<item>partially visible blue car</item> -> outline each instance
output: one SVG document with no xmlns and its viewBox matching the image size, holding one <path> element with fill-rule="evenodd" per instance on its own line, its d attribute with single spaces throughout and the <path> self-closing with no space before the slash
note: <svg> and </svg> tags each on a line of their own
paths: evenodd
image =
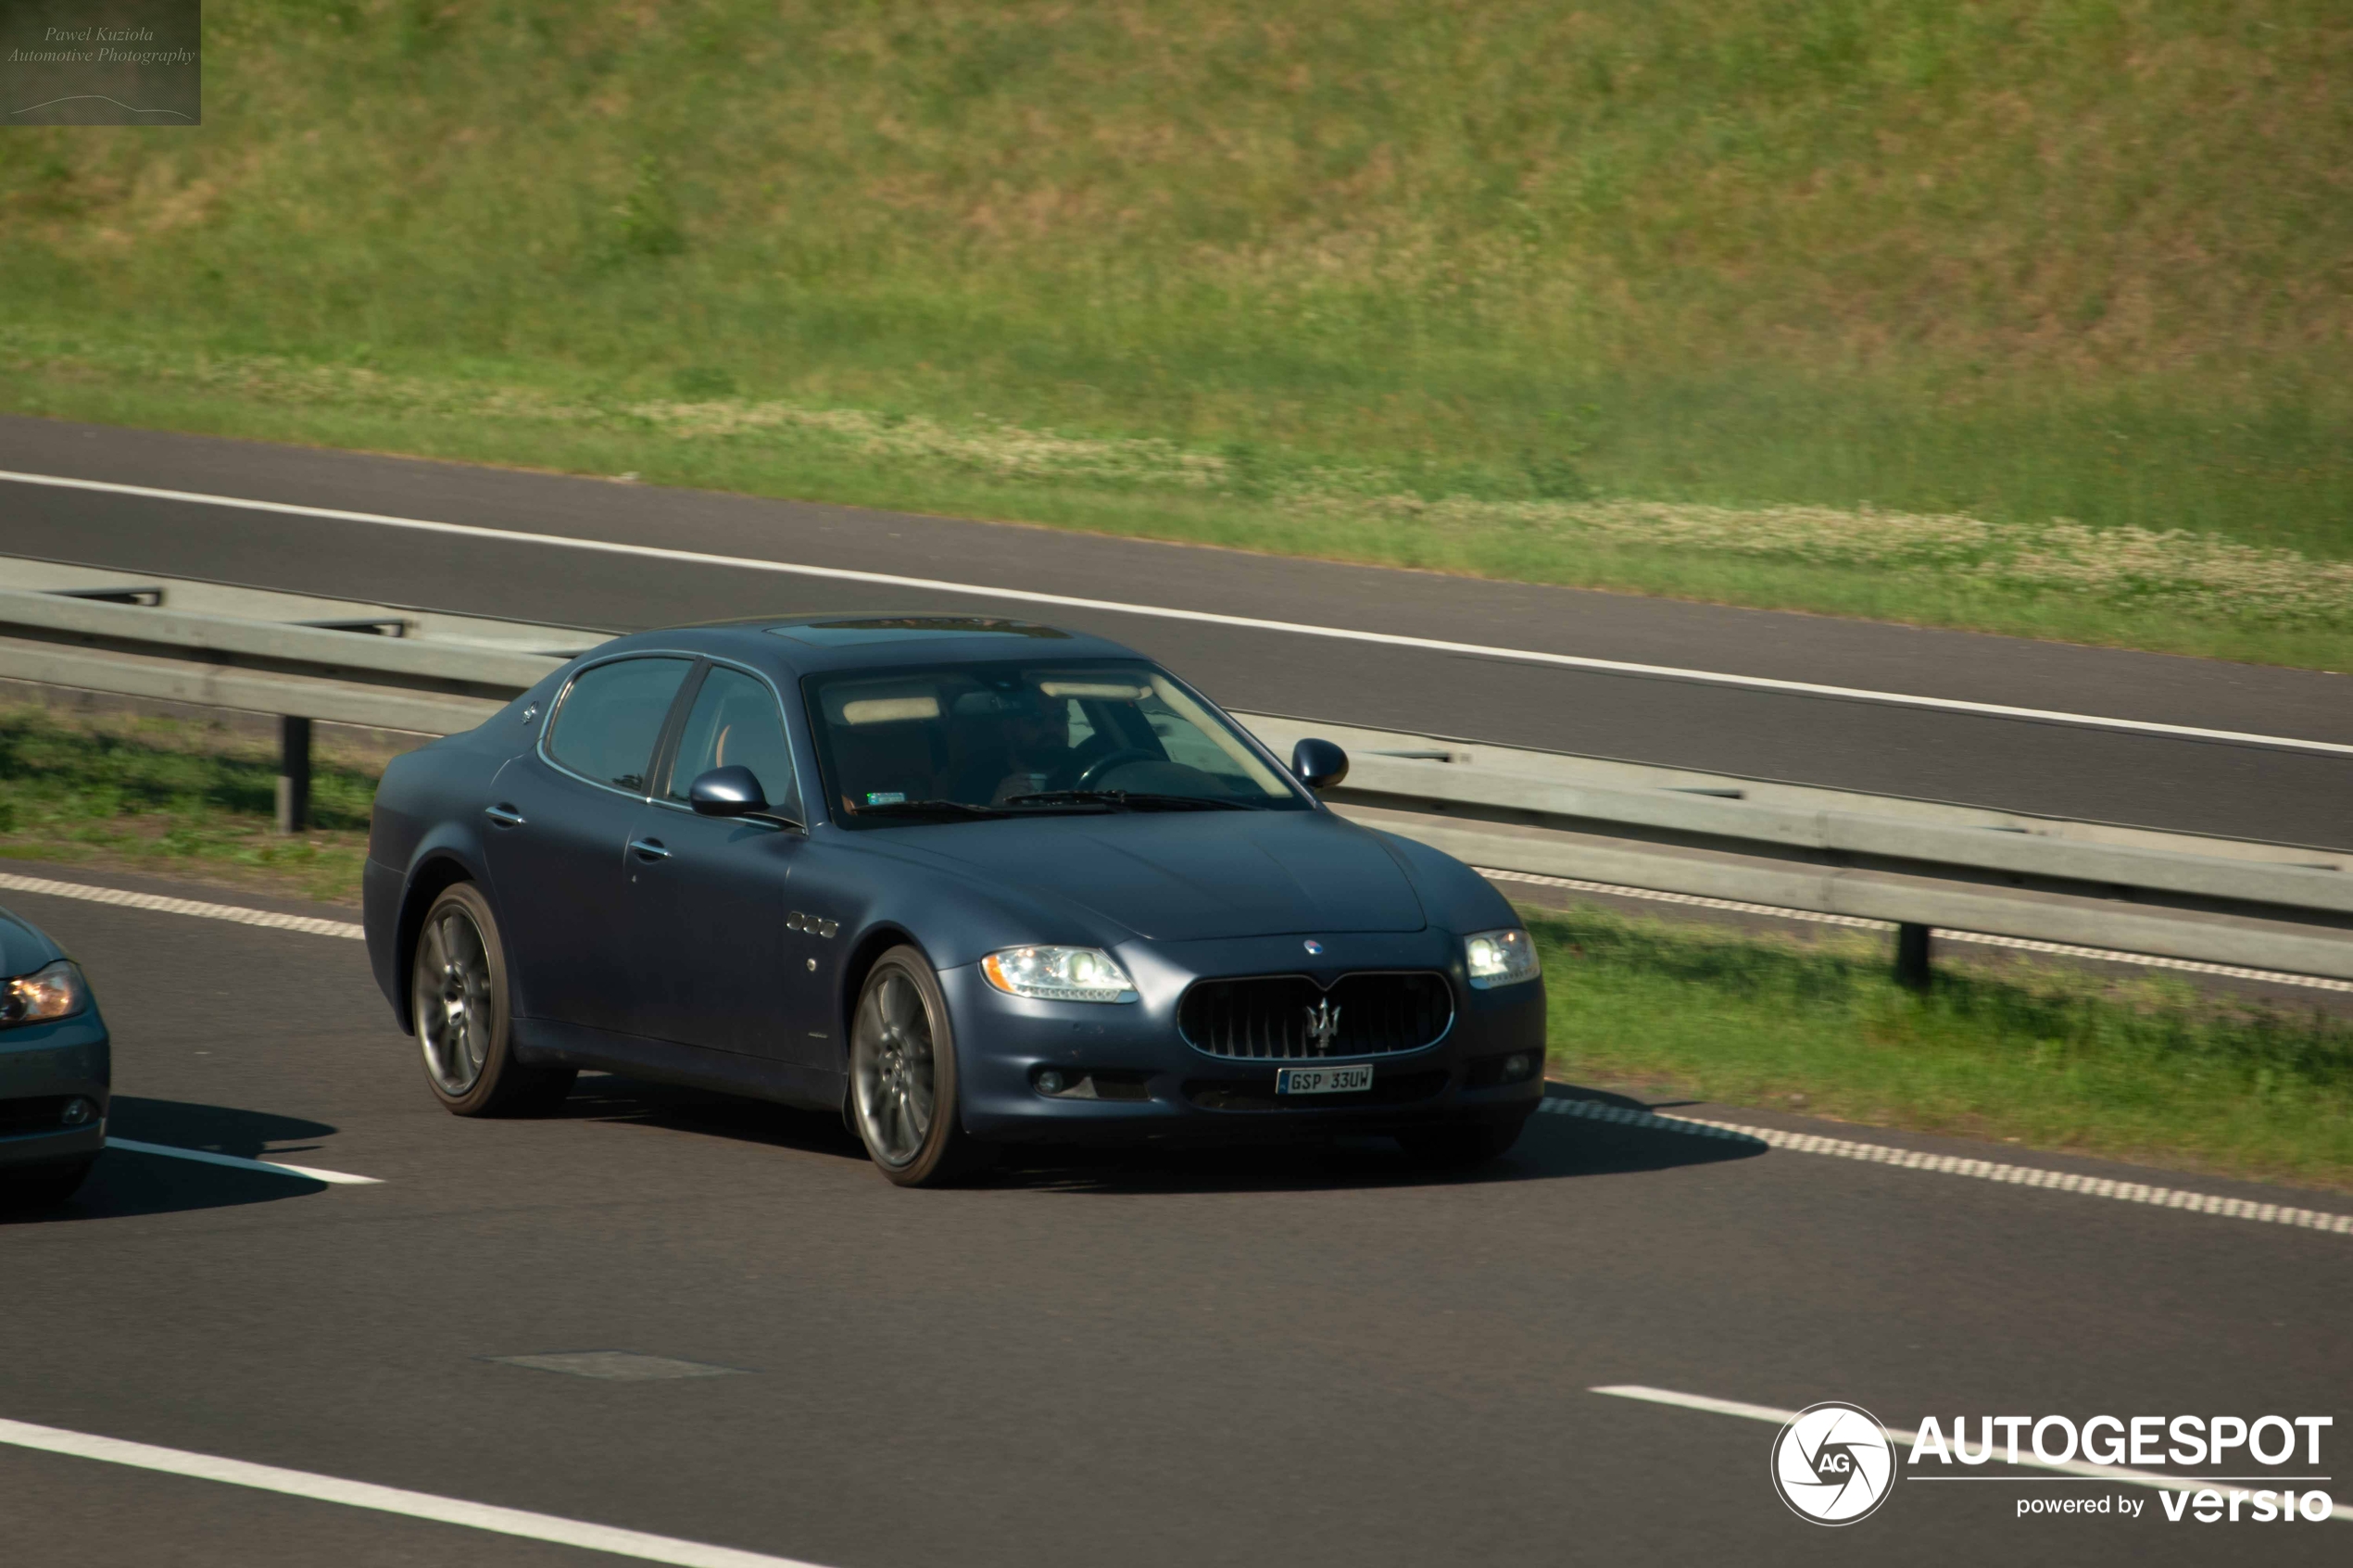
<svg viewBox="0 0 2353 1568">
<path fill-rule="evenodd" d="M 110 1039 L 97 1004 L 81 970 L 45 933 L 19 918 L 0 909 L 0 1205 L 25 1206 L 61 1202 L 78 1189 L 105 1144 L 110 1085 Z"/>
</svg>

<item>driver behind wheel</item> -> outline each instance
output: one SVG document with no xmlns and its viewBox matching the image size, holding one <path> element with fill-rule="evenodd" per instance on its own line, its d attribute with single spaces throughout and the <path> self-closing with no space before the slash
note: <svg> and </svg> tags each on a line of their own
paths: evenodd
<svg viewBox="0 0 2353 1568">
<path fill-rule="evenodd" d="M 1013 796 L 1043 791 L 1072 759 L 1068 700 L 1045 697 L 1032 687 L 1017 689 L 969 694 L 956 703 L 957 721 L 980 732 L 981 743 L 956 773 L 954 799 L 999 806 Z"/>
</svg>

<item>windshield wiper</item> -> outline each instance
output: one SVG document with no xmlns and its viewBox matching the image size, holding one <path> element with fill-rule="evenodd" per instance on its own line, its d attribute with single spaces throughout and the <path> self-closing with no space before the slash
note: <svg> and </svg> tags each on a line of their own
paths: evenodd
<svg viewBox="0 0 2353 1568">
<path fill-rule="evenodd" d="M 1076 789 L 1028 793 L 1008 797 L 1004 805 L 1100 804 L 1134 809 L 1262 809 L 1259 806 L 1239 799 L 1121 790 L 1079 790 Z"/>
<path fill-rule="evenodd" d="M 887 816 L 932 816 L 944 814 L 990 818 L 1000 818 L 1013 814 L 1000 808 L 940 798 L 888 802 L 855 808 L 852 814 L 858 817 Z"/>
</svg>

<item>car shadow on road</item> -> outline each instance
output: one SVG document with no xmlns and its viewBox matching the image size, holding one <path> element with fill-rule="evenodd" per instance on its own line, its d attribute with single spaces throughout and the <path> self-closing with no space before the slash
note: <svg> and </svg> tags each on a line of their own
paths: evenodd
<svg viewBox="0 0 2353 1568">
<path fill-rule="evenodd" d="M 1557 1084 L 1548 1086 L 1549 1113 L 1533 1116 L 1514 1148 L 1501 1160 L 1467 1172 L 1441 1170 L 1406 1156 L 1389 1138 L 1369 1136 L 1326 1143 L 1164 1147 L 1016 1147 L 972 1180 L 974 1186 L 1076 1193 L 1244 1191 L 1517 1182 L 1633 1173 L 1745 1159 L 1765 1151 L 1765 1144 L 1739 1135 L 1686 1134 L 1649 1113 L 1649 1106 L 1623 1096 Z M 623 1122 L 862 1160 L 865 1151 L 834 1114 L 789 1110 L 765 1102 L 613 1075 L 585 1075 L 559 1115 L 568 1118 Z"/>
<path fill-rule="evenodd" d="M 327 1185 L 302 1176 L 247 1171 L 109 1146 L 71 1199 L 52 1207 L 0 1209 L 0 1224 L 72 1222 L 243 1206 L 309 1196 L 328 1190 Z M 116 1095 L 109 1105 L 108 1134 L 113 1138 L 246 1158 L 298 1155 L 338 1129 L 306 1119 L 220 1106 Z"/>
<path fill-rule="evenodd" d="M 1293 1191 L 1325 1188 L 1486 1185 L 1637 1173 L 1747 1159 L 1766 1151 L 1765 1143 L 1735 1135 L 1696 1135 L 1678 1130 L 1653 1115 L 1642 1101 L 1605 1092 L 1554 1084 L 1545 1097 L 1552 1111 L 1533 1116 L 1508 1154 L 1469 1170 L 1450 1170 L 1416 1160 L 1382 1137 L 1344 1138 L 1332 1143 L 1227 1148 L 1017 1150 L 978 1180 L 980 1185 L 1075 1193 Z"/>
<path fill-rule="evenodd" d="M 796 1109 L 771 1102 L 688 1086 L 635 1079 L 620 1074 L 583 1073 L 570 1097 L 553 1115 L 558 1119 L 610 1122 L 651 1126 L 865 1160 L 864 1149 L 837 1114 Z"/>
</svg>

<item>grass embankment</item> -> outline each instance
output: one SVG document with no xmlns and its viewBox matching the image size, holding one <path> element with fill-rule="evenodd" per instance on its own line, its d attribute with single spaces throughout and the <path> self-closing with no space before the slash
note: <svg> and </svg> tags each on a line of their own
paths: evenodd
<svg viewBox="0 0 2353 1568">
<path fill-rule="evenodd" d="M 1945 961 L 1924 997 L 1893 985 L 1883 939 L 1861 937 L 1802 944 L 1620 918 L 1589 909 L 1567 913 L 1525 910 L 1548 966 L 1554 1071 L 1578 1081 L 1695 1095 L 1734 1105 L 1771 1105 L 1882 1125 L 1957 1133 L 2182 1167 L 2353 1188 L 2353 1023 L 2283 1015 L 2217 999 L 2167 976 L 2116 982 L 2057 967 Z M 68 715 L 0 708 L 0 858 L 73 861 L 356 903 L 371 799 L 383 758 L 323 746 L 313 783 L 320 828 L 294 842 L 271 832 L 275 761 L 266 743 L 211 725 L 165 720 Z"/>
<path fill-rule="evenodd" d="M 2353 27 L 2329 0 L 1598 0 L 1583 6 L 1140 0 L 1105 6 L 897 0 L 854 9 L 758 0 L 635 6 L 561 0 L 221 0 L 208 8 L 208 122 L 200 129 L 19 129 L 0 150 L 0 407 L 978 515 L 1517 577 L 2312 665 L 2353 666 Z"/>
<path fill-rule="evenodd" d="M 277 759 L 274 744 L 213 723 L 120 714 L 68 715 L 35 707 L 0 707 L 0 859 L 63 862 L 210 881 L 356 905 L 371 803 L 381 760 L 327 741 L 314 744 L 312 830 L 298 837 L 279 836 L 273 827 Z"/>
</svg>

